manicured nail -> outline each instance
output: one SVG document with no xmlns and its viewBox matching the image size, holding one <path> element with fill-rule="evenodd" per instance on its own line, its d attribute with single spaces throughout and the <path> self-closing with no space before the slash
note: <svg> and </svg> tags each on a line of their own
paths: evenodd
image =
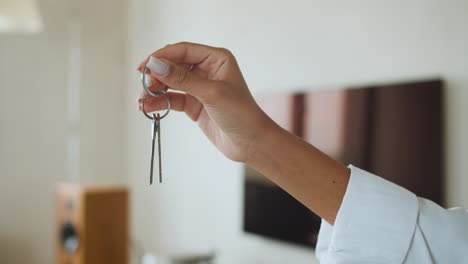
<svg viewBox="0 0 468 264">
<path fill-rule="evenodd" d="M 151 76 L 149 74 L 145 74 L 145 83 L 147 87 L 151 87 L 152 83 Z M 141 74 L 141 78 L 143 79 L 143 74 Z"/>
<path fill-rule="evenodd" d="M 169 74 L 169 72 L 170 68 L 168 64 L 157 58 L 151 56 L 146 66 L 147 66 L 147 68 L 151 70 L 151 72 L 161 75 L 165 76 L 165 75 Z"/>
</svg>

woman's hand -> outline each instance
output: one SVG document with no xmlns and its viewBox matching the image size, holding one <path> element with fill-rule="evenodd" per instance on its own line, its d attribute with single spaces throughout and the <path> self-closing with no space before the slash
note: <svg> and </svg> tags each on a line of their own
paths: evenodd
<svg viewBox="0 0 468 264">
<path fill-rule="evenodd" d="M 250 92 L 234 57 L 228 50 L 190 43 L 179 43 L 169 45 L 151 54 L 138 68 L 141 73 L 145 64 L 150 71 L 149 81 L 149 89 L 153 91 L 162 90 L 164 86 L 184 92 L 180 93 L 167 92 L 171 102 L 171 108 L 177 111 L 184 111 L 192 120 L 196 121 L 204 133 L 222 153 L 233 161 L 247 162 L 255 148 L 255 143 L 267 133 L 276 127 L 274 123 L 257 105 Z M 148 96 L 145 100 L 145 111 L 149 112 L 166 109 L 167 105 L 164 98 Z M 138 100 L 140 111 L 142 98 L 147 94 L 143 93 Z"/>
<path fill-rule="evenodd" d="M 189 43 L 180 43 L 167 46 L 155 52 L 138 67 L 139 72 L 146 65 L 151 72 L 151 91 L 163 90 L 164 85 L 186 93 L 169 93 L 172 109 L 185 112 L 192 119 L 197 122 L 203 131 L 219 150 L 232 160 L 245 162 L 277 184 L 317 214 L 332 224 L 340 207 L 349 179 L 349 170 L 344 166 L 301 139 L 280 128 L 261 110 L 254 100 L 243 78 L 234 56 L 227 50 Z M 150 96 L 145 99 L 145 111 L 150 112 L 167 108 L 163 98 Z M 143 93 L 139 101 L 140 103 L 145 94 Z"/>
</svg>

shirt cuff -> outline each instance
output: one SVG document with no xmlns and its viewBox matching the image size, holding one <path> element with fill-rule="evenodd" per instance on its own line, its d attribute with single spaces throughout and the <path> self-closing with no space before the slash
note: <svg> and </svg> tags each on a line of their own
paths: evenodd
<svg viewBox="0 0 468 264">
<path fill-rule="evenodd" d="M 351 175 L 342 203 L 333 226 L 323 220 L 316 250 L 317 257 L 323 263 L 403 263 L 409 248 L 417 222 L 418 210 L 418 201 L 416 196 L 409 191 L 384 179 L 350 165 Z"/>
</svg>

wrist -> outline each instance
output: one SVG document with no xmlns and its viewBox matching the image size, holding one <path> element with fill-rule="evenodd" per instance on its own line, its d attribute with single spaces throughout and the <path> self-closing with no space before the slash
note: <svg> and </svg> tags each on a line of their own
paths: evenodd
<svg viewBox="0 0 468 264">
<path fill-rule="evenodd" d="M 284 140 L 284 137 L 290 134 L 282 128 L 264 113 L 264 119 L 258 122 L 255 135 L 251 141 L 248 149 L 247 158 L 245 163 L 251 167 L 259 170 L 265 160 L 272 158 L 273 151 L 279 142 Z"/>
<path fill-rule="evenodd" d="M 327 221 L 332 224 L 340 207 L 349 179 L 349 170 L 340 163 L 334 160 L 304 140 L 288 132 L 272 121 L 270 125 L 264 127 L 262 133 L 252 145 L 246 164 L 251 167 L 263 175 L 286 191 L 311 210 Z"/>
</svg>

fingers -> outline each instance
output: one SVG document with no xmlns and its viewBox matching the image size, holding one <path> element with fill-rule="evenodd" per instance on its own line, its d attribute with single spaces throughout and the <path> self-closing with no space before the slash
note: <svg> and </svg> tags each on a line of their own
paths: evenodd
<svg viewBox="0 0 468 264">
<path fill-rule="evenodd" d="M 211 56 L 218 54 L 220 49 L 204 45 L 192 43 L 184 42 L 179 43 L 165 46 L 165 47 L 153 53 L 145 60 L 139 65 L 138 69 L 140 72 L 143 66 L 147 64 L 150 56 L 166 59 L 172 61 L 176 63 L 195 64 L 193 65 L 201 64 Z"/>
<path fill-rule="evenodd" d="M 199 116 L 203 106 L 199 100 L 192 96 L 188 94 L 169 92 L 165 94 L 168 96 L 171 103 L 171 110 L 179 111 L 184 112 L 194 121 L 198 121 Z M 150 96 L 150 97 L 145 98 L 145 111 L 148 113 L 167 109 L 167 103 L 166 99 L 162 96 L 154 97 Z M 141 112 L 141 103 L 143 99 L 139 99 L 139 109 Z"/>
<path fill-rule="evenodd" d="M 160 82 L 172 89 L 186 92 L 194 96 L 203 103 L 213 103 L 218 102 L 219 95 L 223 95 L 223 88 L 225 88 L 224 81 L 233 81 L 229 79 L 244 81 L 237 67 L 234 56 L 227 49 L 216 48 L 198 44 L 184 42 L 167 46 L 155 52 L 140 65 L 138 69 L 140 72 L 145 65 L 148 69 L 152 77 L 152 81 L 156 83 Z M 151 88 L 151 90 L 160 90 L 163 88 Z"/>
<path fill-rule="evenodd" d="M 151 75 L 149 71 L 145 74 L 145 83 L 147 87 L 150 91 L 156 92 L 159 91 L 163 91 L 167 86 L 159 81 L 159 80 L 152 76 Z M 141 97 L 145 95 L 143 92 L 146 90 L 142 89 L 142 96 L 139 97 Z M 141 74 L 141 77 L 143 81 L 143 74 Z"/>
<path fill-rule="evenodd" d="M 150 57 L 147 66 L 151 73 L 151 75 L 172 89 L 187 92 L 201 99 L 205 98 L 211 88 L 215 87 L 216 81 L 210 80 L 199 75 L 192 71 L 183 64 L 176 64 L 168 60 L 155 58 L 156 57 Z"/>
</svg>

